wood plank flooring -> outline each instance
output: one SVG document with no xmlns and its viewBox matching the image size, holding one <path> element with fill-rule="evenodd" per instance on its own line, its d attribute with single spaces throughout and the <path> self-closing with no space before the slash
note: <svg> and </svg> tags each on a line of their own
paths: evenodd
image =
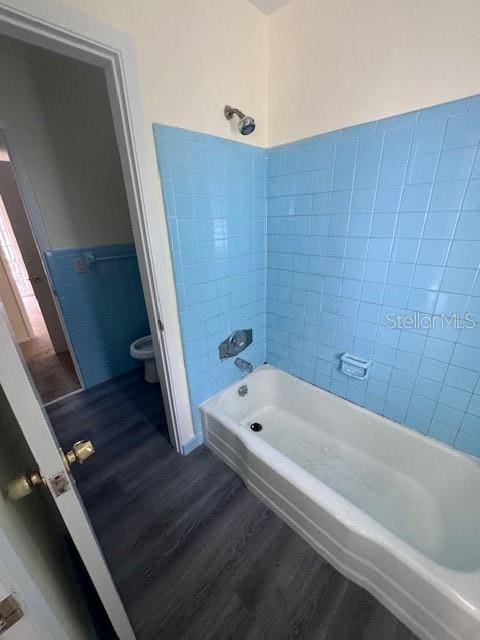
<svg viewBox="0 0 480 640">
<path fill-rule="evenodd" d="M 76 373 L 70 353 L 67 351 L 56 354 L 54 350 L 48 334 L 44 334 L 19 344 L 27 365 L 39 394 L 44 403 L 52 401 L 80 388 L 80 384 Z"/>
<path fill-rule="evenodd" d="M 144 383 L 139 370 L 58 402 L 47 408 L 62 446 L 68 446 L 80 438 L 92 438 L 98 453 L 89 462 L 75 471 L 78 487 L 139 640 L 416 640 L 415 636 L 369 594 L 340 575 L 285 524 L 248 491 L 232 471 L 203 446 L 187 457 L 177 455 L 167 442 L 165 420 L 158 386 Z"/>
</svg>

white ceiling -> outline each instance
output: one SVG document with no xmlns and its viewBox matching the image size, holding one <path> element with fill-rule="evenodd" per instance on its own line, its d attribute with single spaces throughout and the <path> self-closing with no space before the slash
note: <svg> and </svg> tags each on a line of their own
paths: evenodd
<svg viewBox="0 0 480 640">
<path fill-rule="evenodd" d="M 289 0 L 248 0 L 266 15 L 270 14 L 289 2 Z"/>
</svg>

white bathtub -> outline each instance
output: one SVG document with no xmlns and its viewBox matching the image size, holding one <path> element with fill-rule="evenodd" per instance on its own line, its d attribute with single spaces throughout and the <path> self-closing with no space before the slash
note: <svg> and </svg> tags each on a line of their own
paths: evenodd
<svg viewBox="0 0 480 640">
<path fill-rule="evenodd" d="M 201 410 L 206 444 L 240 475 L 255 494 L 260 498 L 342 573 L 368 590 L 423 640 L 480 640 L 480 463 L 472 458 L 269 366 L 265 365 L 203 404 Z M 262 423 L 264 429 L 254 433 L 250 428 L 252 422 Z M 248 393 L 242 398 L 237 392 L 242 383 L 248 386 Z"/>
</svg>

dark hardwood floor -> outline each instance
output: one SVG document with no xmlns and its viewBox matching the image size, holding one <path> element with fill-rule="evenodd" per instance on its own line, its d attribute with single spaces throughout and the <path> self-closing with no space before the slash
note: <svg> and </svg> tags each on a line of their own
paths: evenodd
<svg viewBox="0 0 480 640">
<path fill-rule="evenodd" d="M 285 524 L 247 490 L 236 475 L 203 446 L 186 458 L 175 454 L 168 442 L 159 386 L 143 383 L 141 370 L 127 375 L 58 402 L 47 408 L 62 446 L 67 447 L 80 438 L 91 438 L 96 448 L 96 455 L 84 465 L 75 469 L 78 487 L 139 640 L 416 640 L 414 635 L 369 594 L 340 575 Z"/>
<path fill-rule="evenodd" d="M 35 337 L 19 345 L 35 385 L 43 403 L 47 403 L 81 388 L 70 353 L 66 351 L 59 353 L 55 353 L 50 337 L 46 333 Z"/>
</svg>

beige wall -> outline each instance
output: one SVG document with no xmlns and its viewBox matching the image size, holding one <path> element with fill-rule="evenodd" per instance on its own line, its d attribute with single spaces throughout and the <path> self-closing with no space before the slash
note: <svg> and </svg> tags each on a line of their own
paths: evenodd
<svg viewBox="0 0 480 640">
<path fill-rule="evenodd" d="M 145 128 L 151 143 L 151 158 L 154 163 L 152 121 L 246 141 L 223 115 L 224 104 L 229 103 L 256 117 L 257 129 L 248 139 L 249 143 L 263 145 L 266 140 L 266 61 L 267 57 L 266 16 L 244 0 L 142 0 L 139 4 L 126 0 L 62 0 L 67 4 L 132 36 L 138 62 L 140 84 L 146 116 Z M 104 155 L 113 132 L 104 126 L 106 97 L 101 90 L 101 71 L 90 68 L 87 74 L 81 64 L 60 59 L 32 65 L 27 61 L 0 52 L 0 119 L 15 121 L 34 188 L 52 248 L 131 241 L 131 234 L 122 185 L 117 179 L 117 158 L 108 160 Z M 95 113 L 100 125 L 93 131 Z M 88 178 L 93 175 L 98 179 L 92 183 Z"/>
<path fill-rule="evenodd" d="M 403 0 L 294 0 L 267 17 L 245 0 L 141 0 L 140 4 L 125 0 L 61 0 L 68 5 L 132 36 L 138 63 L 140 86 L 145 109 L 145 128 L 151 143 L 151 163 L 155 163 L 151 122 L 159 122 L 261 145 L 275 145 L 326 131 L 395 114 L 480 92 L 480 48 L 476 25 L 480 24 L 480 4 L 475 0 Z M 21 126 L 20 136 L 24 149 L 28 150 L 28 165 L 53 247 L 121 242 L 132 239 L 122 193 L 123 185 L 115 189 L 117 159 L 107 163 L 101 153 L 113 133 L 102 126 L 75 160 L 69 152 L 64 137 L 70 123 L 63 106 L 78 110 L 71 141 L 80 144 L 91 131 L 92 108 L 106 109 L 105 96 L 100 94 L 100 72 L 89 74 L 89 86 L 82 65 L 64 61 L 42 70 L 21 60 L 8 60 L 0 53 L 0 119 L 16 119 Z M 255 116 L 258 129 L 247 139 L 240 137 L 234 126 L 224 120 L 222 108 L 228 102 Z M 87 193 L 85 167 L 102 156 L 99 166 L 110 169 Z M 59 100 L 63 90 L 69 94 L 67 106 Z M 82 189 L 75 194 L 70 187 L 80 182 Z M 40 85 L 34 85 L 34 76 L 42 76 Z M 43 87 L 39 99 L 35 86 Z"/>
<path fill-rule="evenodd" d="M 480 2 L 473 0 L 293 0 L 267 17 L 245 0 L 141 0 L 140 4 L 125 0 L 61 0 L 67 4 L 131 35 L 137 55 L 142 95 L 146 110 L 146 128 L 154 121 L 237 139 L 238 135 L 223 118 L 221 108 L 228 101 L 256 117 L 258 130 L 247 139 L 254 144 L 269 146 L 338 128 L 416 109 L 480 92 L 480 49 L 477 28 L 480 23 Z"/>
<path fill-rule="evenodd" d="M 55 166 L 65 203 L 63 208 L 42 209 L 53 247 L 112 244 L 133 241 L 126 194 L 103 70 L 54 54 L 47 54 L 42 56 L 31 56 L 31 69 L 46 126 L 46 130 L 53 151 Z"/>
<path fill-rule="evenodd" d="M 47 134 L 41 106 L 36 91 L 30 67 L 26 61 L 18 57 L 0 52 L 0 119 L 14 124 L 33 185 L 36 198 L 45 217 L 53 211 L 62 211 L 66 209 L 67 203 L 62 190 L 56 166 L 52 145 Z M 53 235 L 49 234 L 51 243 L 55 238 L 54 229 L 50 229 Z"/>
<path fill-rule="evenodd" d="M 131 35 L 135 48 L 139 71 L 141 92 L 144 104 L 148 134 L 151 138 L 151 122 L 158 122 L 261 145 L 266 143 L 265 111 L 266 99 L 267 17 L 245 0 L 143 0 L 136 2 L 129 0 L 62 0 L 62 2 Z M 223 108 L 226 102 L 257 118 L 257 130 L 245 140 L 223 117 Z"/>
<path fill-rule="evenodd" d="M 111 244 L 133 241 L 123 180 L 103 72 L 97 68 L 53 55 L 34 55 L 28 46 L 10 46 L 9 41 L 2 40 L 0 55 L 0 119 L 12 123 L 17 134 L 51 247 L 58 248 L 97 244 Z"/>
<path fill-rule="evenodd" d="M 480 4 L 475 0 L 403 0 L 293 0 L 269 16 L 264 15 L 245 0 L 182 0 L 142 0 L 140 7 L 127 0 L 62 0 L 67 4 L 130 34 L 135 45 L 148 126 L 155 121 L 237 139 L 238 135 L 223 118 L 220 108 L 228 101 L 257 117 L 257 129 L 247 142 L 270 146 L 341 127 L 399 113 L 480 92 L 480 49 L 476 26 L 480 23 Z"/>
<path fill-rule="evenodd" d="M 473 0 L 293 0 L 269 17 L 269 40 L 268 145 L 275 145 L 346 126 L 429 106 L 480 92 L 480 42 L 478 31 L 480 20 L 480 2 Z"/>
</svg>

